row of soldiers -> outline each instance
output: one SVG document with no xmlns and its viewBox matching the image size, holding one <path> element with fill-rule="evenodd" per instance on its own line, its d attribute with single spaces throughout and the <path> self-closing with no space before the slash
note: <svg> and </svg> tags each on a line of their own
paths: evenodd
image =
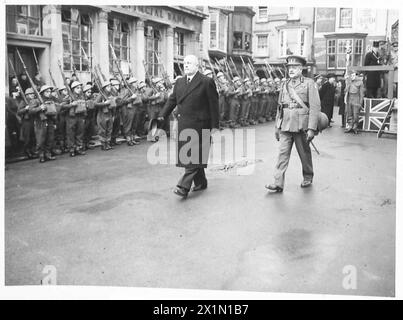
<svg viewBox="0 0 403 320">
<path fill-rule="evenodd" d="M 83 84 L 78 81 L 74 81 L 68 86 L 57 88 L 44 84 L 39 91 L 31 87 L 25 90 L 26 104 L 23 99 L 19 99 L 17 115 L 21 118 L 21 137 L 24 143 L 24 152 L 30 158 L 39 157 L 40 162 L 54 160 L 56 155 L 67 152 L 73 157 L 77 155 L 85 155 L 87 149 L 92 149 L 95 143 L 92 139 L 98 134 L 101 144 L 101 149 L 105 151 L 113 149 L 114 145 L 121 144 L 117 138 L 121 135 L 126 139 L 127 145 L 132 146 L 139 144 L 140 140 L 145 137 L 145 128 L 146 118 L 152 119 L 157 118 L 159 111 L 165 103 L 168 97 L 168 92 L 164 85 L 162 78 L 154 78 L 150 85 L 131 77 L 124 81 L 125 86 L 117 79 L 112 79 L 105 81 L 98 87 L 91 83 Z M 149 141 L 155 141 L 155 137 L 149 137 Z M 168 130 L 168 123 L 164 129 Z"/>
<path fill-rule="evenodd" d="M 64 86 L 57 88 L 45 84 L 38 90 L 31 87 L 25 90 L 26 104 L 23 99 L 19 99 L 17 115 L 21 118 L 21 138 L 24 144 L 24 152 L 28 158 L 39 157 L 40 162 L 54 160 L 56 155 L 68 152 L 72 158 L 77 155 L 85 155 L 87 150 L 95 147 L 94 136 L 98 135 L 102 150 L 107 151 L 120 144 L 118 137 L 123 136 L 128 146 L 133 146 L 139 144 L 141 139 L 147 137 L 147 141 L 156 141 L 159 136 L 153 136 L 148 128 L 147 124 L 158 117 L 159 112 L 165 104 L 172 89 L 167 89 L 166 83 L 163 78 L 154 78 L 149 82 L 139 81 L 132 76 L 123 81 L 113 78 L 108 81 L 104 81 L 98 86 L 89 82 L 85 84 L 79 82 L 77 78 L 72 78 L 69 87 Z M 219 96 L 220 118 L 220 126 L 233 128 L 267 122 L 275 118 L 278 96 L 282 80 L 278 78 L 261 79 L 255 75 L 253 80 L 236 77 L 229 79 L 221 71 L 215 75 L 211 70 L 205 70 L 204 75 L 215 78 Z M 162 128 L 169 135 L 169 118 L 162 124 Z M 175 85 L 176 77 L 171 84 Z"/>
<path fill-rule="evenodd" d="M 210 69 L 203 71 L 205 75 L 215 79 L 219 97 L 220 127 L 226 127 L 235 128 L 243 126 L 254 125 L 275 119 L 278 102 L 278 96 L 280 91 L 281 83 L 286 79 L 274 78 L 260 78 L 256 76 L 252 79 L 246 77 L 242 80 L 238 75 L 229 80 L 223 72 L 218 72 L 216 77 Z"/>
</svg>

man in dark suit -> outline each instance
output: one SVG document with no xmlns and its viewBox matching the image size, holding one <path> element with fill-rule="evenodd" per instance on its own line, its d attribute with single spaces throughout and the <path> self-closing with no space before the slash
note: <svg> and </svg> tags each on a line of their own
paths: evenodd
<svg viewBox="0 0 403 320">
<path fill-rule="evenodd" d="M 334 109 L 335 89 L 335 75 L 333 74 L 329 74 L 325 77 L 327 77 L 326 81 L 322 84 L 320 91 L 319 89 L 319 94 L 321 102 L 321 111 L 325 113 L 327 116 L 329 120 L 329 126 L 331 127 L 332 118 Z"/>
<path fill-rule="evenodd" d="M 211 135 L 215 129 L 219 130 L 219 112 L 218 95 L 214 80 L 198 72 L 198 61 L 197 57 L 193 55 L 185 56 L 184 63 L 184 70 L 185 76 L 177 80 L 174 89 L 167 102 L 160 114 L 158 120 L 163 121 L 174 109 L 177 105 L 178 130 L 177 167 L 185 167 L 185 173 L 178 182 L 177 186 L 174 192 L 177 195 L 185 198 L 190 190 L 193 182 L 194 186 L 193 191 L 203 190 L 207 188 L 207 181 L 204 170 L 207 166 Z"/>
<path fill-rule="evenodd" d="M 381 79 L 380 75 L 381 75 L 380 71 L 368 71 L 366 77 L 366 96 L 369 98 L 376 98 L 378 89 L 381 87 Z M 372 66 L 381 65 L 380 57 L 379 52 L 379 41 L 374 41 L 372 50 L 365 55 L 364 66 Z"/>
</svg>

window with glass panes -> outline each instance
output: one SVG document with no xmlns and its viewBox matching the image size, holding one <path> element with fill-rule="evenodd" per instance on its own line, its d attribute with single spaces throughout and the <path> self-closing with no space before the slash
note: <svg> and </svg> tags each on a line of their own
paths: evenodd
<svg viewBox="0 0 403 320">
<path fill-rule="evenodd" d="M 351 28 L 352 26 L 352 8 L 341 8 L 340 11 L 340 25 L 339 23 L 340 28 Z"/>
<path fill-rule="evenodd" d="M 184 56 L 185 54 L 185 43 L 184 38 L 185 40 L 185 35 L 183 32 L 175 31 L 174 36 L 174 41 L 175 53 L 174 51 L 175 56 L 180 57 Z"/>
<path fill-rule="evenodd" d="M 157 56 L 161 58 L 161 32 L 158 27 L 150 25 L 146 25 L 144 30 L 145 36 L 145 54 L 148 70 L 149 75 L 154 76 L 159 76 L 159 67 L 158 60 Z"/>
<path fill-rule="evenodd" d="M 257 45 L 258 53 L 261 54 L 267 54 L 268 52 L 268 36 L 266 35 L 258 35 L 257 38 Z"/>
<path fill-rule="evenodd" d="M 306 29 L 286 29 L 280 30 L 280 50 L 281 56 L 285 56 L 293 54 L 304 56 L 306 55 L 305 42 L 306 44 Z"/>
<path fill-rule="evenodd" d="M 130 33 L 129 24 L 126 22 L 119 19 L 113 18 L 115 19 L 108 19 L 108 38 L 109 60 L 109 67 L 111 73 L 118 72 L 116 65 L 113 61 L 113 55 L 111 51 L 110 44 L 114 49 L 115 55 L 120 64 L 120 68 L 122 68 L 122 63 L 129 63 L 130 57 L 130 44 L 129 46 Z"/>
<path fill-rule="evenodd" d="M 268 16 L 268 7 L 266 6 L 259 6 L 258 9 L 258 19 L 261 20 L 266 20 Z"/>
<path fill-rule="evenodd" d="M 363 39 L 327 39 L 327 67 L 330 69 L 342 69 L 346 68 L 346 54 L 348 49 L 351 49 L 351 58 L 352 66 L 362 66 L 363 46 Z"/>
<path fill-rule="evenodd" d="M 42 23 L 41 6 L 37 5 L 7 5 L 6 24 L 6 28 L 7 32 L 12 32 L 20 34 L 29 35 L 42 35 Z"/>
<path fill-rule="evenodd" d="M 210 20 L 210 48 L 215 49 L 213 48 L 217 48 L 217 23 L 217 17 L 218 13 L 215 11 L 210 11 L 210 16 L 209 14 Z"/>
<path fill-rule="evenodd" d="M 91 61 L 92 58 L 92 32 L 91 19 L 87 13 L 82 13 L 77 9 L 72 8 L 68 10 L 62 10 L 62 29 L 63 51 L 63 69 L 69 71 L 89 71 L 90 69 L 91 62 L 86 59 L 83 50 Z"/>
</svg>

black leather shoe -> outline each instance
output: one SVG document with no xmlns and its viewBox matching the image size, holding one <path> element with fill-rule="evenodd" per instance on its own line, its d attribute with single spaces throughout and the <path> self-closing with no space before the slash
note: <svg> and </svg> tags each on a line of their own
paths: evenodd
<svg viewBox="0 0 403 320">
<path fill-rule="evenodd" d="M 70 157 L 75 157 L 76 155 L 75 151 L 71 151 L 70 153 Z"/>
<path fill-rule="evenodd" d="M 44 157 L 42 156 L 39 157 L 39 162 L 42 163 L 44 163 L 46 161 Z"/>
<path fill-rule="evenodd" d="M 304 180 L 301 184 L 301 188 L 306 188 L 311 186 L 312 185 L 312 181 L 308 180 Z"/>
<path fill-rule="evenodd" d="M 199 185 L 193 187 L 192 190 L 194 192 L 204 190 L 207 188 L 207 183 Z"/>
<path fill-rule="evenodd" d="M 270 185 L 265 185 L 265 188 L 271 191 L 278 192 L 278 193 L 283 192 L 283 188 L 280 187 L 274 184 L 268 184 Z"/>
<path fill-rule="evenodd" d="M 177 186 L 173 192 L 177 195 L 183 198 L 186 198 L 188 194 L 188 193 L 185 189 L 178 187 Z"/>
</svg>

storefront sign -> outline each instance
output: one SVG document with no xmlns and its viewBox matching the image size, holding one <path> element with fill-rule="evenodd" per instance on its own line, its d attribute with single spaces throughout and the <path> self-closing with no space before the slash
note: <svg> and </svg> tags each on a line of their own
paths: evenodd
<svg viewBox="0 0 403 320">
<path fill-rule="evenodd" d="M 376 10 L 372 9 L 361 9 L 357 8 L 356 19 L 356 27 L 364 32 L 375 31 L 376 25 Z"/>
</svg>

